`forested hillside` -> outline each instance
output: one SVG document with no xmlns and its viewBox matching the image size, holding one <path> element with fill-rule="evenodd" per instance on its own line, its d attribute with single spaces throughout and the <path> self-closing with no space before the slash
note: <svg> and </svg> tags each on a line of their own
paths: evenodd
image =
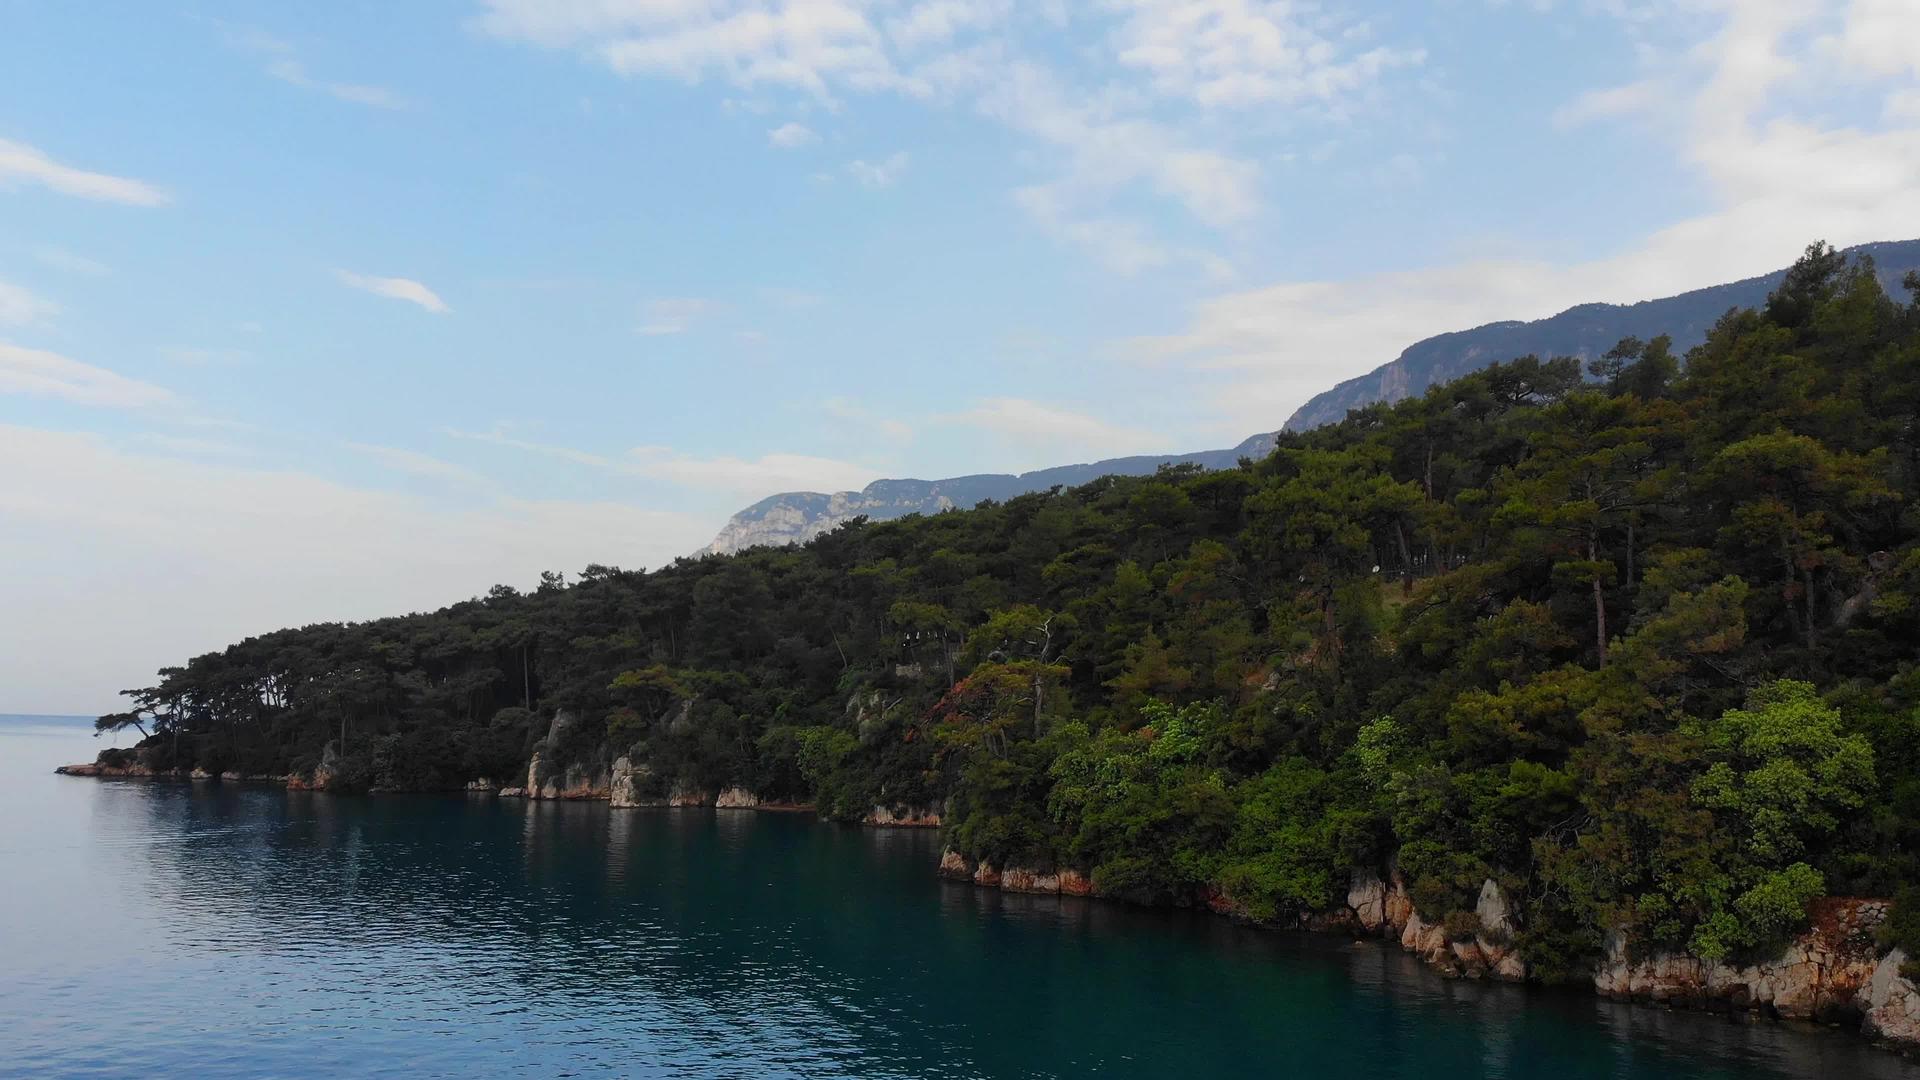
<svg viewBox="0 0 1920 1080">
<path fill-rule="evenodd" d="M 1392 361 L 1368 373 L 1343 382 L 1308 401 L 1285 422 L 1288 430 L 1307 430 L 1343 419 L 1350 410 L 1378 402 L 1390 403 L 1423 394 L 1429 387 L 1460 377 L 1493 363 L 1521 355 L 1576 356 L 1584 362 L 1599 357 L 1624 336 L 1668 336 L 1681 353 L 1701 343 L 1721 315 L 1731 307 L 1757 307 L 1780 285 L 1788 271 L 1782 269 L 1766 275 L 1631 304 L 1584 303 L 1547 318 L 1530 321 L 1508 321 L 1442 334 L 1414 343 Z M 1877 263 L 1882 287 L 1894 292 L 1906 274 L 1920 268 L 1920 240 L 1869 243 L 1846 250 L 1848 257 L 1870 257 Z"/>
<path fill-rule="evenodd" d="M 432 614 L 268 633 L 167 671 L 106 727 L 139 723 L 152 764 L 265 773 L 311 770 L 331 746 L 343 784 L 429 790 L 522 774 L 535 750 L 555 762 L 644 760 L 654 785 L 740 786 L 851 818 L 879 803 L 944 806 L 951 846 L 972 857 L 1083 869 L 1105 893 L 1151 903 L 1219 897 L 1253 918 L 1281 920 L 1344 896 L 1348 871 L 1396 856 L 1422 912 L 1466 914 L 1489 876 L 1515 896 L 1530 968 L 1545 979 L 1583 971 L 1608 927 L 1711 958 L 1761 948 L 1798 929 L 1820 894 L 1894 895 L 1920 877 L 1920 514 L 1920 280 L 1891 299 L 1868 267 L 1816 246 L 1760 310 L 1729 312 L 1683 361 L 1663 339 L 1622 341 L 1583 377 L 1575 361 L 1523 358 L 1309 433 L 1283 435 L 1273 456 L 1223 471 L 1167 470 L 925 517 L 850 524 L 805 546 L 686 560 L 648 574 L 596 567 L 525 594 L 506 588 Z M 545 746 L 557 710 L 582 718 Z"/>
</svg>

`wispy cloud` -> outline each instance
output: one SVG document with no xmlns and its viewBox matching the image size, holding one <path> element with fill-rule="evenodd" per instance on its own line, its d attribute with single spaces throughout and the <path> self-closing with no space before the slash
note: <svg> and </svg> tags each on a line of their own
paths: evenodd
<svg viewBox="0 0 1920 1080">
<path fill-rule="evenodd" d="M 544 443 L 515 435 L 513 427 L 503 424 L 483 432 L 472 432 L 450 428 L 443 432 L 449 437 L 483 443 L 547 457 L 594 469 L 618 471 L 618 465 L 613 459 L 589 452 L 555 444 Z"/>
<path fill-rule="evenodd" d="M 289 85 L 324 94 L 345 102 L 377 108 L 395 110 L 409 107 L 410 101 L 385 87 L 317 78 L 310 74 L 292 44 L 258 28 L 236 25 L 216 19 L 205 20 L 216 28 L 230 48 L 262 58 L 266 74 Z"/>
<path fill-rule="evenodd" d="M 1112 6 L 1126 14 L 1109 39 L 1121 66 L 1143 73 L 1154 92 L 1209 107 L 1261 107 L 1335 104 L 1373 85 L 1388 70 L 1422 64 L 1426 55 L 1423 49 L 1367 44 L 1368 26 L 1362 22 L 1341 19 L 1337 13 L 1292 3 L 1264 3 L 1257 0 L 1120 0 Z"/>
<path fill-rule="evenodd" d="M 715 312 L 720 306 L 716 301 L 702 298 L 657 298 L 647 302 L 644 307 L 643 319 L 637 332 L 645 336 L 665 336 L 685 333 L 699 321 Z"/>
<path fill-rule="evenodd" d="M 380 296 L 412 303 L 434 314 L 446 314 L 451 310 L 434 291 L 419 281 L 407 278 L 370 276 L 344 270 L 336 270 L 336 276 L 342 283 L 354 288 Z"/>
<path fill-rule="evenodd" d="M 58 162 L 39 149 L 22 143 L 0 139 L 0 187 L 19 185 L 37 185 L 59 193 L 90 200 L 148 207 L 164 205 L 170 200 L 160 189 L 140 180 L 85 170 Z"/>
<path fill-rule="evenodd" d="M 1135 197 L 1143 192 L 1174 203 L 1207 227 L 1225 230 L 1263 212 L 1261 156 L 1243 151 L 1245 118 L 1268 119 L 1283 109 L 1289 123 L 1349 124 L 1356 115 L 1382 106 L 1390 79 L 1424 65 L 1426 52 L 1416 44 L 1377 40 L 1373 26 L 1338 7 L 1273 0 L 1114 0 L 1076 5 L 988 0 L 898 0 L 883 4 L 843 0 L 738 0 L 551 3 L 547 0 L 482 0 L 481 31 L 546 47 L 574 49 L 624 75 L 696 82 L 713 79 L 777 98 L 782 92 L 838 110 L 852 96 L 886 94 L 932 107 L 967 107 L 1031 139 L 1042 151 L 1023 160 L 1052 175 L 1022 187 L 1045 190 L 1044 199 L 1022 199 L 1041 227 L 1123 271 L 1194 261 L 1220 263 L 1202 252 L 1163 250 Z M 906 157 L 848 163 L 839 173 L 874 189 L 899 181 Z M 1071 60 L 1034 42 L 1058 40 L 1072 30 Z M 769 134 L 805 138 L 795 124 Z"/>
<path fill-rule="evenodd" d="M 830 492 L 855 490 L 882 476 L 878 470 L 855 463 L 800 454 L 774 453 L 748 459 L 729 455 L 709 457 L 679 453 L 665 447 L 641 447 L 631 451 L 624 465 L 632 472 L 683 486 L 726 491 L 742 497 L 756 497 L 788 490 Z"/>
<path fill-rule="evenodd" d="M 1022 448 L 1039 463 L 1058 464 L 1060 454 L 1098 457 L 1155 452 L 1164 449 L 1165 438 L 1147 429 L 1115 424 L 1090 415 L 1022 398 L 998 397 L 981 400 L 969 409 L 934 417 L 932 422 L 981 429 Z"/>
<path fill-rule="evenodd" d="M 396 110 L 408 107 L 407 100 L 395 92 L 378 86 L 330 81 L 312 78 L 298 60 L 282 59 L 270 63 L 266 69 L 268 74 L 281 81 L 300 88 L 318 91 L 345 102 L 383 109 Z"/>
<path fill-rule="evenodd" d="M 214 348 L 190 346 L 169 345 L 160 347 L 158 351 L 162 358 L 179 365 L 194 367 L 247 363 L 253 359 L 253 355 L 245 350 L 229 348 Z"/>
<path fill-rule="evenodd" d="M 167 455 L 194 458 L 228 458 L 246 456 L 252 452 L 246 448 L 234 443 L 216 440 L 149 432 L 140 434 L 131 439 L 134 444 L 154 448 Z"/>
<path fill-rule="evenodd" d="M 646 478 L 705 491 L 755 498 L 785 490 L 839 491 L 859 488 L 882 475 L 878 470 L 862 464 L 802 454 L 772 453 L 750 458 L 730 455 L 705 456 L 689 454 L 658 446 L 639 447 L 615 457 L 519 437 L 504 425 L 485 432 L 446 431 L 450 436 L 523 451 L 618 476 Z"/>
<path fill-rule="evenodd" d="M 1195 305 L 1180 331 L 1127 343 L 1135 357 L 1182 366 L 1208 386 L 1225 429 L 1243 431 L 1275 426 L 1316 392 L 1392 360 L 1406 347 L 1427 336 L 1502 319 L 1540 319 L 1585 301 L 1634 302 L 1764 273 L 1787 265 L 1811 239 L 1843 245 L 1920 236 L 1920 120 L 1890 111 L 1881 127 L 1839 123 L 1817 111 L 1835 84 L 1897 104 L 1920 73 L 1920 55 L 1910 52 L 1914 36 L 1887 33 L 1886 2 L 1756 2 L 1674 10 L 1619 10 L 1635 35 L 1665 18 L 1675 48 L 1645 52 L 1646 72 L 1619 85 L 1581 94 L 1555 115 L 1555 124 L 1650 123 L 1705 194 L 1707 208 L 1634 240 L 1604 258 L 1564 261 L 1508 256 L 1334 280 L 1289 281 L 1215 297 Z"/>
<path fill-rule="evenodd" d="M 102 276 L 111 272 L 111 268 L 96 260 L 56 247 L 41 247 L 34 250 L 34 257 L 43 264 L 64 272 L 92 276 Z"/>
<path fill-rule="evenodd" d="M 349 442 L 344 444 L 346 448 L 375 460 L 390 469 L 411 476 L 448 483 L 462 487 L 483 489 L 491 486 L 484 476 L 472 469 L 413 450 L 360 442 Z"/>
<path fill-rule="evenodd" d="M 818 142 L 820 137 L 810 128 L 797 122 L 789 122 L 768 131 L 769 144 L 782 149 L 794 149 Z"/>
<path fill-rule="evenodd" d="M 0 394 L 18 394 L 54 398 L 82 405 L 134 409 L 172 405 L 178 400 L 171 391 L 48 351 L 0 342 Z"/>
<path fill-rule="evenodd" d="M 893 186 L 904 176 L 910 161 L 910 155 L 905 151 L 897 152 L 878 162 L 869 162 L 865 160 L 853 160 L 846 165 L 846 172 L 856 183 L 871 189 L 881 189 Z"/>
<path fill-rule="evenodd" d="M 841 397 L 832 397 L 821 403 L 821 411 L 827 416 L 842 423 L 866 427 L 891 440 L 899 442 L 909 442 L 915 435 L 913 425 L 903 420 L 881 415 L 862 405 Z"/>
<path fill-rule="evenodd" d="M 58 311 L 58 305 L 20 286 L 0 280 L 0 325 L 22 326 L 40 322 L 50 317 Z"/>
</svg>

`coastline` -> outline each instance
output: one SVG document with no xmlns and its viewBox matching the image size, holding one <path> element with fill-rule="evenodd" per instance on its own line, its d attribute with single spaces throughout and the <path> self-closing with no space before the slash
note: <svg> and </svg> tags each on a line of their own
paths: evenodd
<svg viewBox="0 0 1920 1080">
<path fill-rule="evenodd" d="M 1881 898 L 1826 898 L 1814 904 L 1813 927 L 1793 939 L 1779 955 L 1743 965 L 1672 953 L 1636 953 L 1620 935 L 1609 934 L 1606 956 L 1584 987 L 1599 997 L 1641 1005 L 1748 1015 L 1760 1020 L 1844 1028 L 1901 1057 L 1920 1055 L 1920 988 L 1900 971 L 1907 958 L 1898 948 L 1882 955 L 1873 938 L 1892 905 Z M 1524 983 L 1530 974 L 1517 944 L 1509 899 L 1495 880 L 1484 882 L 1471 932 L 1454 932 L 1420 917 L 1397 870 L 1354 872 L 1343 907 L 1323 912 L 1302 912 L 1286 922 L 1254 921 L 1221 895 L 1200 896 L 1191 906 L 1262 929 L 1346 935 L 1355 940 L 1396 944 L 1446 978 Z M 615 785 L 531 788 L 472 781 L 465 794 L 536 801 L 602 801 L 614 809 L 697 808 L 778 813 L 818 813 L 812 804 L 764 800 L 738 785 L 709 793 L 677 788 L 664 795 L 620 799 Z M 1106 900 L 1089 875 L 1076 869 L 996 865 L 944 848 L 934 872 L 943 879 L 1010 893 Z M 84 763 L 55 767 L 55 774 L 85 778 L 282 785 L 288 791 L 329 791 L 325 777 L 168 770 Z M 943 816 L 934 808 L 877 805 L 856 823 L 864 828 L 940 828 Z"/>
</svg>

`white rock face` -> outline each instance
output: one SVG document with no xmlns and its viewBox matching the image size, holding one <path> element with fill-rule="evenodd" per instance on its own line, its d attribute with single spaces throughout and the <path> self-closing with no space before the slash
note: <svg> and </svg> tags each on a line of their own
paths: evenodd
<svg viewBox="0 0 1920 1080">
<path fill-rule="evenodd" d="M 642 793 L 651 777 L 651 769 L 644 763 L 636 764 L 628 756 L 622 756 L 613 763 L 609 786 L 609 801 L 612 808 L 632 808 L 659 801 L 656 799 L 650 800 Z"/>
<path fill-rule="evenodd" d="M 1826 898 L 1812 905 L 1813 927 L 1789 943 L 1779 955 L 1747 966 L 1671 953 L 1636 954 L 1620 934 L 1608 934 L 1606 956 L 1594 976 L 1595 989 L 1606 996 L 1679 1005 L 1721 1004 L 1732 1008 L 1759 1011 L 1789 1019 L 1820 1020 L 1843 1017 L 1861 1004 L 1861 994 L 1872 995 L 1872 979 L 1884 969 L 1889 971 L 1881 1004 L 1888 1027 L 1900 1028 L 1907 1004 L 1895 982 L 1899 968 L 1878 957 L 1873 935 L 1888 914 L 1885 901 Z"/>
<path fill-rule="evenodd" d="M 1356 870 L 1352 877 L 1346 903 L 1353 911 L 1360 927 L 1370 933 L 1380 932 L 1387 925 L 1387 885 L 1377 874 L 1368 870 Z"/>
<path fill-rule="evenodd" d="M 1855 1002 L 1863 1010 L 1862 1029 L 1866 1035 L 1910 1048 L 1920 1048 L 1920 992 L 1911 981 L 1899 973 L 1907 958 L 1903 950 L 1896 948 L 1880 960 Z"/>
<path fill-rule="evenodd" d="M 715 807 L 722 809 L 749 809 L 758 807 L 761 801 L 758 795 L 742 787 L 736 786 L 723 789 L 716 798 Z"/>
</svg>

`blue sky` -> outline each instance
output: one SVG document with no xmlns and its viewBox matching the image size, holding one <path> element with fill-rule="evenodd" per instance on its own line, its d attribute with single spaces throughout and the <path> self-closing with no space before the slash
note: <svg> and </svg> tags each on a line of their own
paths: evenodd
<svg viewBox="0 0 1920 1080">
<path fill-rule="evenodd" d="M 112 3 L 0 0 L 0 469 L 0 709 L 98 711 L 160 664 L 276 625 L 425 608 L 591 561 L 653 567 L 705 544 L 731 511 L 775 490 L 852 488 L 876 477 L 1017 470 L 1117 454 L 1214 448 L 1278 426 L 1305 398 L 1431 334 L 1501 318 L 1541 317 L 1583 300 L 1631 301 L 1774 269 L 1816 236 L 1842 243 L 1920 236 L 1920 0 L 1289 3 L 1254 0 L 422 0 L 408 4 Z"/>
</svg>

